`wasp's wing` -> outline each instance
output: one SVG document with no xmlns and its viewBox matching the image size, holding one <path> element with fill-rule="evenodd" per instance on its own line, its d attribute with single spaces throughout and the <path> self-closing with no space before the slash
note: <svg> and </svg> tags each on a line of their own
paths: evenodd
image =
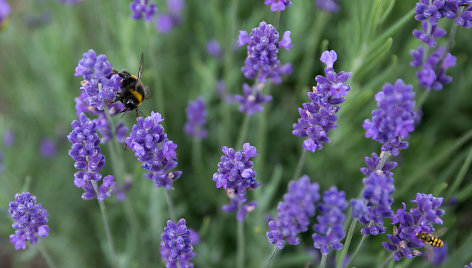
<svg viewBox="0 0 472 268">
<path fill-rule="evenodd" d="M 143 86 L 144 94 L 144 99 L 150 99 L 152 97 L 152 93 L 151 89 L 147 86 Z"/>
<path fill-rule="evenodd" d="M 447 232 L 448 228 L 446 227 L 442 227 L 444 228 L 441 228 L 432 233 L 433 236 L 439 237 L 443 235 Z"/>
</svg>

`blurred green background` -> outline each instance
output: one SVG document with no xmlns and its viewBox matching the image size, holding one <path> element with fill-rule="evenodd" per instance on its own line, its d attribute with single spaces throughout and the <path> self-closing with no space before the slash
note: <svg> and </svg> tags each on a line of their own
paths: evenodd
<svg viewBox="0 0 472 268">
<path fill-rule="evenodd" d="M 249 31 L 263 20 L 274 24 L 277 16 L 260 0 L 186 0 L 181 24 L 167 34 L 157 33 L 152 23 L 130 19 L 129 1 L 86 0 L 71 7 L 52 0 L 9 0 L 12 9 L 7 27 L 0 31 L 0 137 L 11 130 L 16 137 L 13 147 L 0 143 L 4 170 L 0 175 L 0 267 L 47 267 L 37 248 L 28 244 L 26 251 L 15 251 L 8 238 L 13 232 L 7 206 L 16 193 L 27 190 L 34 194 L 49 212 L 50 235 L 38 244 L 48 250 L 59 267 L 102 267 L 110 265 L 103 253 L 108 249 L 97 202 L 81 200 L 82 190 L 73 186 L 73 160 L 68 156 L 70 124 L 76 118 L 73 99 L 80 94 L 80 77 L 74 77 L 75 68 L 83 53 L 92 48 L 99 54 L 105 54 L 115 69 L 137 72 L 141 51 L 145 56 L 143 82 L 153 90 L 153 98 L 145 101 L 140 110 L 147 116 L 152 111 L 163 113 L 165 129 L 169 138 L 177 144 L 178 169 L 184 172 L 170 193 L 178 218 L 186 218 L 188 227 L 200 232 L 201 240 L 195 247 L 196 256 L 193 261 L 197 267 L 233 267 L 236 253 L 236 215 L 221 212 L 220 207 L 228 202 L 223 189 L 217 189 L 211 178 L 217 167 L 223 145 L 234 147 L 244 117 L 233 104 L 226 104 L 216 91 L 217 80 L 223 80 L 230 94 L 240 94 L 243 83 L 249 82 L 240 71 L 247 49 L 235 47 L 239 29 Z M 264 216 L 276 216 L 276 207 L 291 180 L 302 149 L 302 140 L 291 134 L 292 125 L 298 118 L 297 108 L 307 101 L 306 93 L 314 84 L 314 78 L 323 68 L 319 60 L 322 51 L 333 48 L 338 54 L 335 71 L 353 71 L 352 88 L 339 114 L 338 128 L 330 133 L 331 142 L 321 151 L 308 154 L 303 171 L 324 190 L 333 185 L 346 192 L 347 199 L 355 198 L 363 186 L 359 168 L 364 166 L 364 157 L 380 150 L 380 144 L 364 137 L 365 133 L 361 125 L 375 107 L 374 95 L 386 82 L 393 83 L 398 77 L 414 86 L 418 100 L 425 92 L 416 85 L 415 69 L 411 68 L 409 51 L 421 44 L 410 33 L 420 25 L 414 18 L 415 0 L 341 0 L 341 12 L 332 15 L 316 8 L 311 0 L 296 0 L 280 16 L 278 32 L 291 31 L 293 49 L 279 52 L 280 63 L 293 63 L 293 73 L 279 85 L 269 85 L 274 100 L 264 105 L 265 111 L 251 117 L 246 140 L 257 147 L 259 154 L 255 159 L 260 187 L 250 194 L 249 199 L 259 201 L 259 207 L 246 219 L 246 267 L 260 267 L 272 250 L 264 234 L 268 229 Z M 472 151 L 472 60 L 471 31 L 459 27 L 451 53 L 457 57 L 457 65 L 448 71 L 454 80 L 441 91 L 430 93 L 424 101 L 422 121 L 410 138 L 410 146 L 394 160 L 400 163 L 394 170 L 396 191 L 392 208 L 396 211 L 404 201 L 410 207 L 417 191 L 447 197 L 445 208 L 444 222 L 449 231 L 442 238 L 448 246 L 449 256 L 442 267 L 460 267 L 472 261 L 472 202 L 472 176 L 469 170 Z M 123 267 L 163 267 L 159 253 L 160 234 L 169 217 L 163 189 L 158 189 L 148 180 L 131 150 L 121 151 L 125 161 L 124 174 L 115 174 L 109 156 L 110 148 L 105 145 L 101 147 L 107 159 L 102 174 L 114 174 L 121 185 L 126 177 L 133 181 L 124 204 L 111 197 L 106 202 L 116 249 Z M 186 102 L 202 95 L 207 106 L 209 136 L 203 140 L 201 157 L 192 156 L 195 144 L 183 132 Z M 302 236 L 304 241 L 298 246 L 287 246 L 278 256 L 272 267 L 301 267 L 315 260 L 311 230 Z M 373 267 L 383 262 L 389 253 L 381 247 L 385 234 L 369 239 L 354 264 L 358 267 Z M 57 154 L 49 158 L 40 155 L 39 144 L 43 138 L 51 138 L 57 147 Z M 223 57 L 214 58 L 206 50 L 206 44 L 211 38 L 219 41 L 224 51 Z M 398 262 L 395 267 L 431 267 L 424 257 Z M 124 120 L 130 130 L 135 121 L 134 112 L 114 121 Z M 165 0 L 155 0 L 160 12 L 166 12 Z M 350 249 L 354 249 L 361 237 L 357 230 Z M 453 21 L 445 21 L 442 25 L 448 32 Z M 456 190 L 450 190 L 455 180 L 459 183 Z M 445 46 L 447 37 L 439 41 Z"/>
</svg>

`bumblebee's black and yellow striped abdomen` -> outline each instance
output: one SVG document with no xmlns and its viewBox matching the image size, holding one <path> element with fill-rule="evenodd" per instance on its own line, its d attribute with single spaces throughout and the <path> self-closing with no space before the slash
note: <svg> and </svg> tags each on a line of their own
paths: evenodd
<svg viewBox="0 0 472 268">
<path fill-rule="evenodd" d="M 417 238 L 421 240 L 425 243 L 427 243 L 434 247 L 443 247 L 444 243 L 441 239 L 430 234 L 425 232 L 420 232 L 422 233 L 417 234 Z"/>
</svg>

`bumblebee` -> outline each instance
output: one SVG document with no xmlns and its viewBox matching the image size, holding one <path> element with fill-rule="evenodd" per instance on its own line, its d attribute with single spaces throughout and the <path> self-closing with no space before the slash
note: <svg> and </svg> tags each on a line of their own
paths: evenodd
<svg viewBox="0 0 472 268">
<path fill-rule="evenodd" d="M 417 238 L 422 241 L 426 244 L 426 243 L 432 246 L 433 247 L 437 247 L 439 248 L 444 246 L 444 242 L 440 239 L 432 234 L 425 232 L 419 232 L 421 233 L 416 234 Z"/>
<path fill-rule="evenodd" d="M 136 110 L 136 118 L 138 114 L 138 107 L 142 104 L 143 100 L 149 98 L 151 95 L 149 89 L 143 85 L 141 81 L 143 69 L 143 52 L 141 56 L 138 74 L 138 76 L 133 75 L 126 71 L 119 72 L 115 70 L 113 70 L 112 74 L 118 74 L 122 79 L 120 90 L 120 92 L 115 100 L 124 103 L 124 108 L 120 113 L 125 113 L 129 111 Z"/>
</svg>

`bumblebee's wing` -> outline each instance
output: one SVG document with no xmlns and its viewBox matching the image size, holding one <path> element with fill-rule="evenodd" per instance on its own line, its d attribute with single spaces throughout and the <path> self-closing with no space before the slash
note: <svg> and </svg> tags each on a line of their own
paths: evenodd
<svg viewBox="0 0 472 268">
<path fill-rule="evenodd" d="M 143 60 L 144 62 L 143 52 L 141 55 L 139 68 L 137 80 L 138 80 L 138 84 L 141 81 L 143 69 Z"/>
<path fill-rule="evenodd" d="M 432 233 L 433 236 L 439 237 L 443 235 L 447 232 L 448 228 L 446 227 L 442 227 L 444 228 L 441 228 Z"/>
<path fill-rule="evenodd" d="M 150 99 L 152 97 L 152 93 L 151 89 L 147 86 L 143 86 L 144 94 L 144 99 Z"/>
</svg>

